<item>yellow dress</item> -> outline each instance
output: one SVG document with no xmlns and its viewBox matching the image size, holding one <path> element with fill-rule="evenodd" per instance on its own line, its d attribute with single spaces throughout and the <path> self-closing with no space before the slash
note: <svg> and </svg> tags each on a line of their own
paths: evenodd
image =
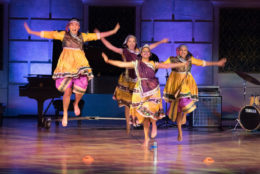
<svg viewBox="0 0 260 174">
<path fill-rule="evenodd" d="M 196 107 L 195 102 L 198 101 L 198 88 L 196 83 L 191 73 L 190 73 L 192 65 L 193 64 L 199 66 L 205 66 L 205 61 L 198 59 L 197 59 L 192 56 L 191 59 L 191 63 L 187 69 L 184 67 L 172 69 L 172 71 L 166 83 L 163 93 L 163 98 L 166 102 L 170 102 L 171 106 L 168 112 L 169 118 L 174 121 L 176 120 L 177 114 L 177 110 L 179 102 L 179 99 L 183 98 L 187 98 L 192 99 L 192 100 L 193 101 L 183 108 L 183 112 L 185 113 L 189 113 L 196 109 Z M 175 63 L 182 62 L 179 58 L 175 57 L 170 57 L 163 63 Z"/>
<path fill-rule="evenodd" d="M 135 86 L 132 98 L 132 103 L 130 109 L 130 114 L 132 122 L 135 125 L 142 124 L 145 118 L 148 118 L 156 120 L 165 117 L 162 106 L 162 102 L 159 83 L 158 79 L 155 76 L 155 72 L 156 64 L 152 61 L 146 62 L 146 63 L 141 61 L 136 60 L 136 61 L 132 63 L 134 64 L 137 77 L 137 82 Z"/>
<path fill-rule="evenodd" d="M 121 107 L 125 106 L 130 107 L 130 106 L 132 102 L 132 96 L 133 92 L 137 79 L 134 69 L 126 69 L 125 72 L 120 75 L 116 89 L 115 88 L 113 99 L 117 100 L 118 106 Z M 123 51 L 123 60 L 128 62 L 135 61 L 136 61 L 137 57 L 137 56 L 139 53 L 140 52 L 135 52 L 130 50 L 126 48 L 124 48 Z"/>
<path fill-rule="evenodd" d="M 99 36 L 95 33 L 81 33 L 78 40 L 70 36 L 64 31 L 59 32 L 57 31 L 42 31 L 41 33 L 41 37 L 49 39 L 53 39 L 60 40 L 63 42 L 63 49 L 58 61 L 56 68 L 53 74 L 53 79 L 70 77 L 75 78 L 79 77 L 81 75 L 85 75 L 89 78 L 87 79 L 90 80 L 93 78 L 92 69 L 91 69 L 88 61 L 83 50 L 83 43 L 87 41 L 91 41 L 99 39 Z"/>
</svg>

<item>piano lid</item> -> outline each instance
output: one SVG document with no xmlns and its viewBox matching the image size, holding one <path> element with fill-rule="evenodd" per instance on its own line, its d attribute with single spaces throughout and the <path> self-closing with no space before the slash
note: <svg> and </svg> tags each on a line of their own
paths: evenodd
<svg viewBox="0 0 260 174">
<path fill-rule="evenodd" d="M 49 87 L 55 87 L 55 82 L 52 78 L 52 75 L 45 75 L 33 74 L 29 74 L 29 75 L 24 78 L 27 78 L 28 80 L 28 84 L 31 86 Z"/>
</svg>

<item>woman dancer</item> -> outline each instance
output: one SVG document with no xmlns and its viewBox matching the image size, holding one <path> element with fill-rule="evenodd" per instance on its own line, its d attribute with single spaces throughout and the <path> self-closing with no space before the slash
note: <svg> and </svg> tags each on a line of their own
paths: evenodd
<svg viewBox="0 0 260 174">
<path fill-rule="evenodd" d="M 132 99 L 133 90 L 135 86 L 137 79 L 136 75 L 133 69 L 126 69 L 125 72 L 120 75 L 117 86 L 114 93 L 113 99 L 117 100 L 119 108 L 125 106 L 126 130 L 128 135 L 130 132 L 130 123 L 129 110 Z M 118 48 L 114 46 L 104 38 L 101 38 L 101 40 L 106 47 L 114 52 L 119 54 L 123 56 L 122 57 L 123 61 L 128 62 L 137 60 L 137 55 L 141 53 L 140 52 L 139 48 L 137 48 L 137 41 L 136 37 L 132 35 L 128 35 L 125 40 L 123 44 L 123 48 Z M 167 43 L 169 39 L 164 39 L 160 41 L 155 43 L 154 43 L 149 46 L 150 49 L 152 49 L 163 43 Z M 155 138 L 157 134 L 157 127 L 155 122 L 153 122 L 152 129 L 152 138 Z"/>
<path fill-rule="evenodd" d="M 194 58 L 188 51 L 187 45 L 180 45 L 179 48 L 179 55 L 175 57 L 171 57 L 163 63 L 174 63 L 185 62 L 189 61 L 189 67 L 183 67 L 173 68 L 171 73 L 167 81 L 163 94 L 163 98 L 166 102 L 170 102 L 171 105 L 168 111 L 168 115 L 170 119 L 177 122 L 178 130 L 178 135 L 177 140 L 182 142 L 182 130 L 181 126 L 186 123 L 186 113 L 190 113 L 196 109 L 195 101 L 198 101 L 198 90 L 196 82 L 191 74 L 191 70 L 192 64 L 199 66 L 220 66 L 220 67 L 224 66 L 226 62 L 226 58 L 222 58 L 222 59 L 216 62 L 210 62 Z"/>
<path fill-rule="evenodd" d="M 61 54 L 59 58 L 57 66 L 52 77 L 56 80 L 56 86 L 59 91 L 64 92 L 63 99 L 63 115 L 62 124 L 64 127 L 67 126 L 68 114 L 68 109 L 72 92 L 75 93 L 74 112 L 76 116 L 80 115 L 80 110 L 78 104 L 87 89 L 88 81 L 93 78 L 92 70 L 89 65 L 88 61 L 83 50 L 83 46 L 84 42 L 95 40 L 112 35 L 116 33 L 120 27 L 118 23 L 113 30 L 105 32 L 99 33 L 83 33 L 79 32 L 80 27 L 80 23 L 78 19 L 72 18 L 68 23 L 65 31 L 57 32 L 59 31 L 42 31 L 40 32 L 36 31 L 32 31 L 26 23 L 23 24 L 27 32 L 34 35 L 39 36 L 43 38 L 60 40 L 62 41 L 63 49 Z"/>
<path fill-rule="evenodd" d="M 149 58 L 151 56 L 150 47 L 146 44 L 141 50 L 141 58 L 134 61 L 128 62 L 112 60 L 109 60 L 107 56 L 103 52 L 102 55 L 105 62 L 110 64 L 116 66 L 124 68 L 130 68 L 134 69 L 137 77 L 137 81 L 134 88 L 132 98 L 130 109 L 130 114 L 134 123 L 139 124 L 143 124 L 144 128 L 144 132 L 145 138 L 143 145 L 144 147 L 148 147 L 149 141 L 150 140 L 149 135 L 149 128 L 151 123 L 155 123 L 157 119 L 164 117 L 164 114 L 162 108 L 162 101 L 160 91 L 159 81 L 155 76 L 155 69 L 160 68 L 173 68 L 185 66 L 188 63 L 173 63 L 167 64 L 150 61 Z"/>
</svg>

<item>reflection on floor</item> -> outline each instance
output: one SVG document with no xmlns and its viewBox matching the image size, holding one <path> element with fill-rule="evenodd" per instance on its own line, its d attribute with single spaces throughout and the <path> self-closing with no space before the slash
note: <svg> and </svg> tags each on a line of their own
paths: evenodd
<svg viewBox="0 0 260 174">
<path fill-rule="evenodd" d="M 136 129 L 131 131 L 130 135 L 126 135 L 123 121 L 83 121 L 80 127 L 75 120 L 66 128 L 56 127 L 54 122 L 49 130 L 36 128 L 36 120 L 26 119 L 5 119 L 3 125 L 0 129 L 0 173 L 60 173 L 64 174 L 75 173 L 150 173 L 260 173 L 260 132 L 247 132 L 242 129 L 233 130 L 229 129 L 221 131 L 217 129 L 194 128 L 192 129 L 184 128 L 184 140 L 181 142 L 177 142 L 177 128 L 173 127 L 166 129 L 159 129 L 157 138 L 153 140 L 152 139 L 150 149 L 144 150 L 141 145 L 143 141 L 143 133 L 142 129 Z M 153 146 L 154 142 L 157 142 L 157 147 Z"/>
</svg>

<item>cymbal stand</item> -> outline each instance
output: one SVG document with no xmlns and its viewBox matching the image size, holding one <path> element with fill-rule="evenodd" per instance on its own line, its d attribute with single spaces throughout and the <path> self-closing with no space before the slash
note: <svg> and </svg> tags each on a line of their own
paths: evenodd
<svg viewBox="0 0 260 174">
<path fill-rule="evenodd" d="M 244 91 L 243 89 L 244 102 L 243 105 L 246 105 L 246 81 L 244 79 L 243 83 L 243 87 Z"/>
<path fill-rule="evenodd" d="M 243 80 L 243 104 L 245 107 L 246 103 L 246 80 Z M 237 122 L 233 130 L 237 130 L 236 129 L 239 123 L 240 124 L 241 124 L 239 119 L 237 118 L 236 120 Z"/>
</svg>

